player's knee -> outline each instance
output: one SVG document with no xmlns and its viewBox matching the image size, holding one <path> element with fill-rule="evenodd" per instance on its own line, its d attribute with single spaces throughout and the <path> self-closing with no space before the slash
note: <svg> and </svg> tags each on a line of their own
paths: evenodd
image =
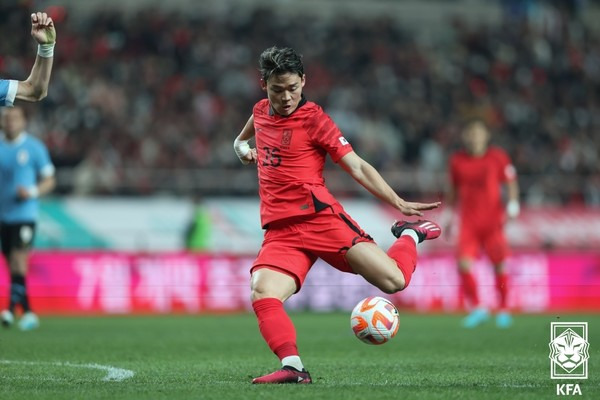
<svg viewBox="0 0 600 400">
<path fill-rule="evenodd" d="M 253 284 L 251 287 L 251 301 L 253 302 L 264 298 L 273 297 L 270 292 L 265 286 L 266 285 L 257 284 Z"/>
<path fill-rule="evenodd" d="M 400 291 L 405 288 L 405 281 L 404 277 L 400 274 L 396 274 L 385 279 L 378 285 L 378 288 L 387 294 L 392 294 Z"/>
<path fill-rule="evenodd" d="M 470 259 L 465 258 L 461 258 L 458 262 L 458 266 L 459 272 L 464 273 L 466 273 L 470 271 L 472 262 Z"/>
<path fill-rule="evenodd" d="M 258 282 L 254 283 L 251 286 L 251 301 L 254 302 L 254 301 L 266 298 L 276 298 L 282 301 L 284 301 L 290 296 L 283 292 L 269 283 Z"/>
</svg>

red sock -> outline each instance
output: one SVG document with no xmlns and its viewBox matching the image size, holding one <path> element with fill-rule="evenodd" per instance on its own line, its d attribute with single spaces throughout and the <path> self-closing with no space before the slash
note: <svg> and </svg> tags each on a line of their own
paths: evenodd
<svg viewBox="0 0 600 400">
<path fill-rule="evenodd" d="M 253 302 L 252 305 L 258 320 L 259 329 L 263 337 L 272 351 L 278 356 L 280 360 L 287 356 L 298 355 L 296 340 L 296 332 L 293 324 L 286 312 L 281 301 L 274 298 L 263 298 Z"/>
<path fill-rule="evenodd" d="M 466 300 L 468 300 L 470 305 L 473 307 L 477 307 L 479 305 L 479 301 L 477 289 L 477 284 L 475 279 L 473 275 L 470 271 L 468 272 L 462 272 L 462 270 L 459 274 L 461 280 L 462 290 Z"/>
<path fill-rule="evenodd" d="M 499 294 L 499 306 L 500 310 L 504 310 L 507 308 L 508 288 L 508 276 L 505 272 L 500 274 L 496 274 L 496 288 Z"/>
<path fill-rule="evenodd" d="M 398 267 L 404 275 L 405 283 L 404 288 L 408 287 L 412 276 L 416 268 L 417 251 L 415 242 L 412 237 L 406 236 L 400 236 L 389 249 L 387 253 L 389 257 L 395 260 Z"/>
</svg>

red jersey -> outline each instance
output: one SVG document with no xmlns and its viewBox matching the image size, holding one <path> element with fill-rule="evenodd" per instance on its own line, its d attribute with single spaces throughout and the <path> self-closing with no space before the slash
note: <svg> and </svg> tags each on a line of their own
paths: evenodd
<svg viewBox="0 0 600 400">
<path fill-rule="evenodd" d="M 268 99 L 260 100 L 253 108 L 256 147 L 258 155 L 258 171 L 261 223 L 263 227 L 274 221 L 294 216 L 312 214 L 338 202 L 324 185 L 323 170 L 327 153 L 336 163 L 345 155 L 353 150 L 336 125 L 320 106 L 303 98 L 296 109 L 290 116 L 281 116 L 273 112 Z"/>
<path fill-rule="evenodd" d="M 479 157 L 475 157 L 464 151 L 460 151 L 454 154 L 450 161 L 450 169 L 451 181 L 456 190 L 460 204 L 460 212 L 462 223 L 467 223 L 472 226 L 496 226 L 504 221 L 504 208 L 501 197 L 501 184 L 516 179 L 516 172 L 506 152 L 496 147 L 489 147 L 485 154 Z"/>
</svg>

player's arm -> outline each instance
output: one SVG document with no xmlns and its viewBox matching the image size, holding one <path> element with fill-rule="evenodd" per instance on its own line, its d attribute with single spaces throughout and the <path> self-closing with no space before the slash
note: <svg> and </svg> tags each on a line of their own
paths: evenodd
<svg viewBox="0 0 600 400">
<path fill-rule="evenodd" d="M 46 13 L 38 12 L 31 14 L 31 34 L 38 43 L 38 53 L 30 74 L 28 78 L 24 81 L 19 81 L 16 93 L 16 99 L 33 102 L 38 101 L 46 97 L 50 79 L 53 62 L 53 52 L 56 39 L 56 34 L 53 21 Z"/>
<path fill-rule="evenodd" d="M 506 213 L 508 217 L 512 219 L 517 217 L 520 213 L 519 192 L 520 192 L 518 182 L 516 169 L 510 160 L 507 154 L 500 152 L 499 154 L 502 165 L 500 177 L 500 182 L 504 182 L 506 186 L 507 201 L 506 208 Z"/>
<path fill-rule="evenodd" d="M 255 134 L 254 123 L 254 118 L 252 114 L 240 133 L 234 141 L 234 150 L 236 154 L 240 160 L 244 165 L 257 162 L 257 153 L 255 148 L 250 148 L 250 145 L 248 144 L 249 140 L 253 138 Z"/>
<path fill-rule="evenodd" d="M 510 180 L 506 183 L 507 193 L 507 202 L 506 211 L 509 218 L 515 218 L 519 215 L 520 211 L 519 195 L 520 191 L 517 179 Z"/>
<path fill-rule="evenodd" d="M 18 198 L 22 200 L 26 200 L 32 198 L 36 198 L 47 194 L 53 191 L 56 185 L 56 180 L 54 174 L 50 175 L 42 176 L 36 185 L 32 187 L 27 188 L 21 186 L 17 188 L 17 194 Z"/>
<path fill-rule="evenodd" d="M 359 183 L 377 198 L 389 204 L 406 215 L 414 215 L 421 216 L 423 210 L 430 210 L 436 208 L 441 204 L 440 202 L 428 203 L 407 202 L 396 194 L 394 190 L 390 187 L 377 170 L 352 151 L 341 158 L 339 162 L 343 169 L 347 172 Z"/>
</svg>

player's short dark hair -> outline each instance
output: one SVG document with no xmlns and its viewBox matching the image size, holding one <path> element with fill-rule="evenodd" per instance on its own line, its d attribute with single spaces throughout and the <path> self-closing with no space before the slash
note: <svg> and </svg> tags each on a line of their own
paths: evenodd
<svg viewBox="0 0 600 400">
<path fill-rule="evenodd" d="M 259 68 L 262 78 L 265 82 L 273 75 L 279 75 L 288 73 L 297 74 L 301 77 L 304 75 L 304 69 L 302 61 L 302 56 L 296 53 L 294 49 L 288 47 L 280 48 L 273 46 L 263 51 L 259 58 Z"/>
<path fill-rule="evenodd" d="M 480 117 L 473 117 L 466 119 L 462 122 L 461 129 L 463 131 L 468 130 L 466 129 L 473 127 L 471 126 L 476 125 L 481 124 L 485 129 L 489 131 L 490 130 L 489 126 L 487 122 L 484 118 Z"/>
<path fill-rule="evenodd" d="M 17 104 L 19 105 L 14 105 L 11 107 L 4 107 L 0 108 L 0 115 L 4 115 L 6 113 L 4 112 L 14 111 L 16 110 L 21 112 L 24 118 L 27 119 L 28 117 L 28 108 L 23 104 Z"/>
</svg>

